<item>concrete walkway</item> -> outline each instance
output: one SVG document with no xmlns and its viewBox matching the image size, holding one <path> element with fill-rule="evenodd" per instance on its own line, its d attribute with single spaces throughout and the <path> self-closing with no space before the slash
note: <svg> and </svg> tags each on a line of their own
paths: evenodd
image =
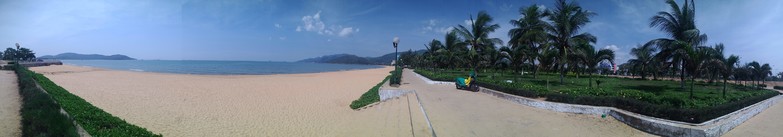
<svg viewBox="0 0 783 137">
<path fill-rule="evenodd" d="M 20 115 L 21 103 L 21 99 L 18 91 L 18 87 L 16 74 L 12 71 L 4 70 L 0 70 L 0 137 L 8 137 L 21 136 L 21 119 Z"/>
<path fill-rule="evenodd" d="M 418 94 L 435 131 L 438 136 L 559 136 L 653 136 L 644 132 L 637 130 L 610 117 L 602 118 L 598 115 L 585 115 L 561 113 L 520 105 L 485 94 L 455 89 L 454 85 L 429 85 L 415 75 L 411 70 L 405 70 L 403 76 L 403 82 L 399 89 L 415 90 Z"/>
<path fill-rule="evenodd" d="M 783 118 L 780 116 L 783 116 L 783 101 L 782 101 L 772 106 L 738 126 L 725 134 L 724 136 L 731 137 L 775 137 L 783 135 Z M 780 89 L 776 91 L 781 92 Z"/>
</svg>

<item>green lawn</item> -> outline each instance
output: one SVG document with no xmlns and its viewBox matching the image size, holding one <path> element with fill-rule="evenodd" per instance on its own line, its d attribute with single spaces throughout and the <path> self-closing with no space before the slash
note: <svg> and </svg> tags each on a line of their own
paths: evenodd
<svg viewBox="0 0 783 137">
<path fill-rule="evenodd" d="M 657 117 L 690 122 L 701 122 L 714 118 L 710 116 L 695 120 L 681 120 L 687 117 L 698 117 L 702 111 L 707 112 L 717 109 L 728 113 L 759 101 L 780 94 L 774 91 L 747 87 L 731 84 L 727 85 L 727 91 L 725 99 L 722 94 L 723 82 L 711 83 L 698 82 L 693 86 L 694 98 L 690 100 L 690 80 L 686 85 L 686 89 L 681 89 L 679 81 L 657 80 L 645 80 L 626 78 L 621 78 L 593 75 L 592 89 L 588 86 L 589 79 L 587 75 L 580 75 L 578 79 L 575 74 L 566 75 L 564 84 L 559 84 L 559 73 L 539 73 L 537 79 L 531 74 L 522 75 L 511 71 L 484 70 L 479 72 L 477 80 L 482 87 L 493 89 L 508 93 L 527 97 L 542 98 L 552 101 L 569 103 L 594 105 L 633 109 L 641 109 L 648 106 L 652 110 L 629 110 L 639 113 L 648 113 Z M 452 81 L 458 77 L 466 77 L 470 71 L 448 70 L 431 70 L 417 69 L 416 72 L 432 79 L 443 81 Z M 680 112 L 681 111 L 700 111 L 692 114 L 698 116 L 683 116 L 683 118 L 668 118 L 668 115 L 678 115 L 676 114 L 661 114 L 666 113 Z M 601 81 L 600 86 L 596 87 L 596 79 Z M 660 110 L 670 108 L 672 112 Z M 513 83 L 507 83 L 508 79 Z"/>
</svg>

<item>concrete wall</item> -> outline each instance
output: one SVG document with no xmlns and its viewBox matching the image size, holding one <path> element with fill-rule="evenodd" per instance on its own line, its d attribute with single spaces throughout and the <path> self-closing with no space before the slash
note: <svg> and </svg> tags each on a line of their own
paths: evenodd
<svg viewBox="0 0 783 137">
<path fill-rule="evenodd" d="M 702 123 L 691 123 L 669 120 L 647 116 L 611 107 L 604 107 L 561 103 L 537 100 L 509 94 L 485 88 L 481 88 L 480 92 L 519 104 L 559 112 L 596 115 L 606 114 L 634 128 L 653 134 L 664 136 L 682 136 L 705 137 L 715 137 L 720 136 L 766 109 L 780 101 L 783 96 L 779 95 L 757 103 L 728 114 Z M 444 84 L 450 82 L 437 81 L 433 81 L 416 73 L 416 75 L 429 84 Z"/>
</svg>

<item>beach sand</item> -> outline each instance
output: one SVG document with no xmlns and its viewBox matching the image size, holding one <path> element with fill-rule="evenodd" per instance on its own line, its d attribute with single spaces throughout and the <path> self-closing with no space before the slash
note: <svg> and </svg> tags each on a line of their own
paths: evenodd
<svg viewBox="0 0 783 137">
<path fill-rule="evenodd" d="M 21 118 L 20 114 L 21 104 L 21 98 L 19 94 L 18 89 L 17 78 L 14 71 L 4 70 L 0 70 L 0 137 L 21 136 Z"/>
<path fill-rule="evenodd" d="M 58 66 L 35 67 L 30 69 L 44 74 L 59 85 L 90 102 L 94 105 L 133 124 L 146 128 L 155 133 L 160 133 L 166 136 L 325 136 L 365 135 L 374 136 L 378 130 L 406 125 L 401 130 L 389 129 L 387 130 L 410 134 L 409 118 L 405 117 L 406 122 L 397 124 L 374 119 L 378 117 L 401 117 L 388 112 L 405 109 L 405 116 L 408 116 L 407 106 L 385 107 L 383 111 L 354 111 L 347 106 L 390 73 L 391 67 L 375 69 L 304 74 L 264 75 L 196 75 L 122 71 L 64 65 Z M 392 136 L 397 133 L 387 133 Z"/>
<path fill-rule="evenodd" d="M 613 119 L 596 116 L 560 113 L 519 105 L 487 95 L 456 90 L 449 86 L 438 86 L 424 85 L 422 81 L 406 73 L 404 86 L 418 91 L 420 95 L 410 94 L 386 101 L 362 110 L 351 110 L 348 105 L 384 78 L 393 68 L 389 67 L 376 69 L 303 74 L 259 75 L 196 75 L 122 71 L 63 65 L 59 66 L 36 67 L 30 69 L 44 74 L 58 84 L 102 109 L 129 122 L 165 136 L 393 136 L 430 136 L 431 133 L 418 103 L 423 104 L 438 135 L 447 136 L 650 136 Z"/>
</svg>

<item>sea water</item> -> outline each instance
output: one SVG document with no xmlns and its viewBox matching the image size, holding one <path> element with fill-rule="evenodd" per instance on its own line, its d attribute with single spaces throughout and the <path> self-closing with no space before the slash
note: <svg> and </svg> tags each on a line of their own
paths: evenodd
<svg viewBox="0 0 783 137">
<path fill-rule="evenodd" d="M 247 75 L 270 74 L 282 74 L 311 73 L 350 70 L 365 69 L 380 68 L 383 66 L 375 65 L 334 64 L 316 63 L 292 62 L 247 61 L 208 61 L 186 60 L 61 60 L 64 64 L 80 66 L 84 66 L 120 70 L 153 72 L 187 74 L 199 74 L 222 75 Z"/>
</svg>

